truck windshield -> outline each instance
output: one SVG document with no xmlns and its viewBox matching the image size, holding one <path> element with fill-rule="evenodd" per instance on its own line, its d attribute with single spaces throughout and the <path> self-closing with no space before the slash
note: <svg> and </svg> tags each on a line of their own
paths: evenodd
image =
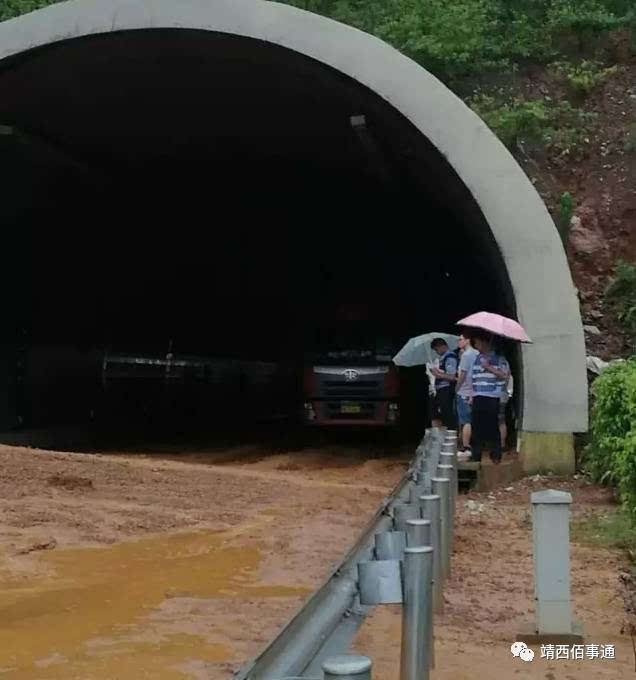
<svg viewBox="0 0 636 680">
<path fill-rule="evenodd" d="M 353 361 L 363 364 L 389 363 L 395 353 L 394 343 L 388 338 L 378 336 L 375 328 L 369 324 L 361 323 L 348 323 L 329 328 L 322 329 L 314 354 L 314 360 L 323 363 L 338 364 L 347 364 Z"/>
</svg>

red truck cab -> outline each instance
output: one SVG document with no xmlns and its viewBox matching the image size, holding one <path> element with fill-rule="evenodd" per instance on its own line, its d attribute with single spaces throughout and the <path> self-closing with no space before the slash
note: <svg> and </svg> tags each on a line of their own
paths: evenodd
<svg viewBox="0 0 636 680">
<path fill-rule="evenodd" d="M 349 426 L 353 425 L 388 426 L 396 426 L 399 421 L 399 383 L 395 366 L 379 363 L 372 365 L 366 362 L 352 360 L 344 363 L 323 362 L 305 365 L 303 392 L 304 392 L 304 422 L 309 425 Z"/>
<path fill-rule="evenodd" d="M 323 327 L 317 350 L 307 357 L 304 364 L 303 385 L 303 423 L 313 426 L 397 426 L 399 422 L 400 383 L 397 368 L 391 361 L 396 349 L 391 341 L 380 337 L 375 323 L 369 319 L 364 309 L 347 307 L 341 309 L 334 322 Z"/>
</svg>

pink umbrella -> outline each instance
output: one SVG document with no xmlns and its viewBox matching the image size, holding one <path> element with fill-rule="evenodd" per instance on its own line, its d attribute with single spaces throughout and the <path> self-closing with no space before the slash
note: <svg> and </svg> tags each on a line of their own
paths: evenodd
<svg viewBox="0 0 636 680">
<path fill-rule="evenodd" d="M 519 323 L 502 315 L 486 312 L 478 312 L 467 317 L 457 322 L 457 325 L 462 326 L 483 329 L 495 335 L 526 343 L 532 343 L 532 341 Z"/>
</svg>

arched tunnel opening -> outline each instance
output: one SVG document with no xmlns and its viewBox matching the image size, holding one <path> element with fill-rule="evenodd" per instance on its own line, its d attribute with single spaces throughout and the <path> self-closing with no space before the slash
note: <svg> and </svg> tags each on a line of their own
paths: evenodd
<svg viewBox="0 0 636 680">
<path fill-rule="evenodd" d="M 5 233 L 5 337 L 2 364 L 9 390 L 0 415 L 2 431 L 82 424 L 107 416 L 137 419 L 140 405 L 161 404 L 159 422 L 196 413 L 208 427 L 230 418 L 241 426 L 302 409 L 302 363 L 334 344 L 356 346 L 394 354 L 410 337 L 432 330 L 454 332 L 456 320 L 479 309 L 515 316 L 514 298 L 503 259 L 475 199 L 438 150 L 391 104 L 356 81 L 309 57 L 270 43 L 211 31 L 155 29 L 109 33 L 58 42 L 0 61 L 0 111 Z M 426 396 L 414 388 L 422 372 L 402 371 L 405 422 L 419 422 Z M 115 393 L 104 379 L 105 357 L 116 355 L 149 360 L 128 365 L 132 378 Z M 180 368 L 171 384 L 166 378 L 165 356 L 209 358 L 208 364 Z M 341 310 L 349 305 L 363 311 L 345 319 Z"/>
</svg>

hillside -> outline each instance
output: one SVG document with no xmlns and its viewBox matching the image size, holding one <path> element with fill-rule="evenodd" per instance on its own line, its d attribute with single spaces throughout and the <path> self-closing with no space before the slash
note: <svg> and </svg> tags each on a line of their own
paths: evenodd
<svg viewBox="0 0 636 680">
<path fill-rule="evenodd" d="M 636 265 L 636 7 L 632 0 L 463 0 L 450 3 L 433 0 L 367 0 L 289 0 L 296 6 L 319 12 L 377 35 L 426 67 L 477 111 L 515 156 L 543 198 L 563 238 L 580 299 L 589 352 L 605 359 L 634 354 L 636 323 L 636 267 L 626 269 L 630 284 L 620 287 L 618 299 L 610 301 L 604 292 L 613 280 L 619 259 Z"/>
<path fill-rule="evenodd" d="M 584 324 L 601 332 L 586 330 L 586 339 L 589 352 L 606 359 L 635 353 L 633 337 L 619 320 L 614 306 L 606 299 L 605 292 L 612 280 L 619 260 L 636 264 L 636 59 L 630 55 L 625 61 L 615 61 L 620 67 L 581 102 L 577 105 L 589 119 L 580 133 L 581 138 L 570 147 L 560 148 L 532 139 L 519 138 L 511 150 L 539 191 L 557 225 L 562 227 L 574 281 L 578 290 Z M 569 89 L 543 66 L 529 67 L 517 86 L 534 99 L 549 97 L 554 101 L 568 101 Z"/>
<path fill-rule="evenodd" d="M 457 0 L 451 3 L 441 0 L 287 0 L 289 4 L 339 20 L 378 36 L 426 67 L 475 109 L 513 153 L 539 191 L 561 232 L 579 293 L 589 352 L 606 359 L 634 353 L 636 333 L 636 6 L 633 0 Z M 52 0 L 0 0 L 0 21 L 48 4 Z M 609 300 L 605 291 L 615 275 L 619 259 L 633 265 L 622 270 L 617 299 Z"/>
</svg>

